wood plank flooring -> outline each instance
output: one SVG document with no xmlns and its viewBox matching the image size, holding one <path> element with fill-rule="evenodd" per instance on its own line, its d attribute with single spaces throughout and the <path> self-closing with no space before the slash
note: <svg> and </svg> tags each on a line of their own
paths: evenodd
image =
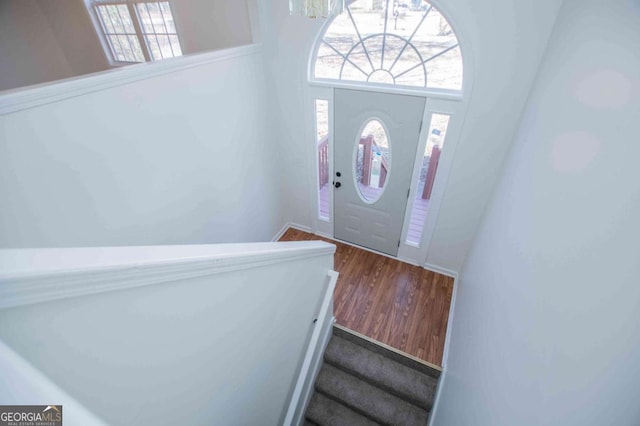
<svg viewBox="0 0 640 426">
<path fill-rule="evenodd" d="M 453 288 L 453 278 L 367 251 L 291 228 L 285 232 L 279 241 L 324 240 L 337 246 L 334 269 L 340 274 L 334 296 L 334 306 L 337 322 L 341 325 L 432 364 L 441 366 L 448 318 Z"/>
</svg>

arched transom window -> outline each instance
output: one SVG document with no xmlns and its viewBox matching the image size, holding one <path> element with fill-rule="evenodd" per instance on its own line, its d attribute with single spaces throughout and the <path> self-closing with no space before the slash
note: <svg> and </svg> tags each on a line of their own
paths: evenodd
<svg viewBox="0 0 640 426">
<path fill-rule="evenodd" d="M 423 0 L 407 0 L 403 2 L 391 0 L 355 0 L 338 16 L 330 23 L 317 48 L 312 77 L 317 79 L 342 80 L 427 88 L 449 89 L 458 91 L 462 90 L 463 72 L 462 57 L 457 37 L 447 20 L 435 7 Z"/>
</svg>

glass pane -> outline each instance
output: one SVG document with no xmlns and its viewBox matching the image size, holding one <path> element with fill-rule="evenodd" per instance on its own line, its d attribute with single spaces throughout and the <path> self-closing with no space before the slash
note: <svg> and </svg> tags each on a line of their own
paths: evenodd
<svg viewBox="0 0 640 426">
<path fill-rule="evenodd" d="M 391 162 L 388 137 L 386 131 L 381 123 L 377 120 L 371 120 L 366 123 L 358 141 L 356 141 L 358 149 L 354 169 L 358 188 L 361 196 L 364 201 L 370 203 L 375 203 L 381 196 L 387 179 L 386 178 L 390 170 Z"/>
<path fill-rule="evenodd" d="M 179 42 L 178 36 L 176 35 L 171 35 L 169 36 L 171 43 L 171 45 L 173 50 L 174 56 L 180 56 L 182 55 L 182 51 Z"/>
<path fill-rule="evenodd" d="M 318 156 L 318 214 L 319 218 L 328 220 L 330 218 L 329 213 L 329 193 L 330 189 L 329 178 L 329 136 L 328 113 L 328 101 L 317 99 L 315 103 L 316 137 L 316 141 Z"/>
<path fill-rule="evenodd" d="M 118 20 L 117 13 L 114 14 L 115 6 L 103 6 L 102 9 L 104 16 L 105 21 L 106 21 L 110 22 L 111 26 L 111 33 L 115 33 L 117 32 L 116 23 Z"/>
<path fill-rule="evenodd" d="M 347 13 L 342 13 L 335 18 L 331 27 L 331 30 L 326 33 L 323 39 L 327 43 L 334 47 L 338 51 L 343 54 L 347 54 L 350 49 L 358 40 L 357 35 L 354 31 L 354 29 L 350 19 Z"/>
<path fill-rule="evenodd" d="M 136 58 L 133 50 L 130 43 L 127 35 L 121 35 L 117 36 L 121 46 L 122 46 L 124 53 L 124 61 L 129 62 L 136 62 Z"/>
<path fill-rule="evenodd" d="M 461 52 L 458 46 L 426 64 L 429 83 L 429 87 L 433 87 L 460 90 L 462 87 L 462 81 L 463 73 Z"/>
<path fill-rule="evenodd" d="M 126 61 L 125 56 L 118 39 L 118 36 L 113 35 L 109 35 L 108 38 L 109 44 L 111 48 L 114 59 L 114 60 L 119 61 Z"/>
<path fill-rule="evenodd" d="M 120 16 L 124 29 L 125 32 L 129 34 L 135 34 L 135 29 L 130 15 L 128 9 L 124 6 L 120 6 Z"/>
<path fill-rule="evenodd" d="M 341 78 L 342 80 L 359 81 L 367 81 L 369 74 L 359 67 L 349 62 L 346 62 L 342 70 Z"/>
<path fill-rule="evenodd" d="M 158 3 L 147 3 L 147 10 L 150 16 L 151 22 L 153 27 L 153 31 L 157 33 L 161 33 L 165 32 L 163 22 L 163 20 Z"/>
<path fill-rule="evenodd" d="M 154 33 L 153 28 L 150 16 L 147 10 L 147 3 L 142 3 L 136 5 L 138 16 L 142 27 L 143 33 Z"/>
<path fill-rule="evenodd" d="M 177 30 L 176 30 L 174 21 L 169 4 L 170 3 L 164 2 L 160 4 L 160 5 L 164 18 L 164 22 L 166 27 L 166 31 L 169 33 L 177 33 Z"/>
<path fill-rule="evenodd" d="M 158 42 L 160 46 L 161 52 L 163 58 L 170 58 L 174 56 L 172 50 L 169 38 L 167 35 L 158 35 L 157 38 Z"/>
<path fill-rule="evenodd" d="M 129 13 L 128 12 L 126 6 L 108 6 L 110 15 L 114 26 L 115 33 L 121 34 L 125 33 L 125 29 L 122 21 L 122 17 Z"/>
<path fill-rule="evenodd" d="M 154 60 L 158 60 L 162 59 L 162 55 L 161 52 L 160 47 L 156 39 L 155 35 L 145 35 L 145 39 L 149 48 L 150 52 L 151 59 Z"/>
<path fill-rule="evenodd" d="M 143 62 L 145 61 L 143 52 L 138 39 L 135 35 L 128 35 L 129 42 L 133 48 L 134 49 L 134 53 L 135 59 L 137 62 Z"/>
<path fill-rule="evenodd" d="M 97 9 L 104 27 L 106 34 L 111 34 L 115 32 L 114 28 L 111 21 L 110 17 L 106 9 L 106 6 L 98 6 L 98 8 Z"/>
<path fill-rule="evenodd" d="M 422 234 L 427 215 L 441 152 L 445 140 L 450 117 L 449 115 L 441 114 L 432 114 L 431 122 L 419 177 L 418 188 L 413 204 L 410 223 L 407 238 L 407 243 L 419 246 L 422 238 Z"/>
<path fill-rule="evenodd" d="M 329 47 L 326 44 L 322 43 L 319 48 L 316 58 L 315 69 L 315 77 L 318 78 L 339 79 L 340 67 L 343 62 L 343 59 Z"/>
</svg>

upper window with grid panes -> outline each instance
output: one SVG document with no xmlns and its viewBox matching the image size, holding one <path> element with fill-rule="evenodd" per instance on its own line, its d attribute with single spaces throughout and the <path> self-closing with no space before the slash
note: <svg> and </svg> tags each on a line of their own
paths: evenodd
<svg viewBox="0 0 640 426">
<path fill-rule="evenodd" d="M 432 89 L 446 89 L 458 92 L 462 90 L 463 74 L 463 61 L 458 39 L 448 21 L 432 4 L 422 0 L 408 0 L 404 2 L 391 0 L 355 0 L 329 24 L 318 44 L 312 74 L 314 80 L 338 80 Z"/>
<path fill-rule="evenodd" d="M 154 61 L 183 55 L 170 4 L 168 0 L 164 2 L 95 0 L 92 4 L 111 57 L 113 62 L 128 63 Z"/>
</svg>

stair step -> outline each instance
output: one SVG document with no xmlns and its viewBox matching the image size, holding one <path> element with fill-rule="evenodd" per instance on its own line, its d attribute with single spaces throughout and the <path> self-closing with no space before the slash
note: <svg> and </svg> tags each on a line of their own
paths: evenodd
<svg viewBox="0 0 640 426">
<path fill-rule="evenodd" d="M 439 379 L 441 372 L 441 368 L 437 366 L 418 359 L 410 355 L 376 341 L 357 332 L 334 323 L 333 331 L 333 335 L 356 344 L 364 348 L 373 352 L 378 353 L 392 360 L 429 376 Z"/>
<path fill-rule="evenodd" d="M 304 425 L 333 426 L 377 426 L 378 424 L 359 414 L 338 402 L 319 393 L 315 392 L 308 406 Z"/>
<path fill-rule="evenodd" d="M 325 351 L 325 361 L 348 372 L 363 380 L 383 389 L 428 411 L 431 410 L 437 384 L 437 379 L 392 360 L 379 353 L 373 352 L 357 344 L 334 335 Z"/>
<path fill-rule="evenodd" d="M 428 414 L 427 410 L 423 409 L 351 375 L 325 362 L 318 376 L 316 383 L 316 390 L 332 397 L 344 405 L 380 423 L 392 425 L 404 425 L 409 426 L 418 425 L 422 426 L 426 425 Z"/>
</svg>

